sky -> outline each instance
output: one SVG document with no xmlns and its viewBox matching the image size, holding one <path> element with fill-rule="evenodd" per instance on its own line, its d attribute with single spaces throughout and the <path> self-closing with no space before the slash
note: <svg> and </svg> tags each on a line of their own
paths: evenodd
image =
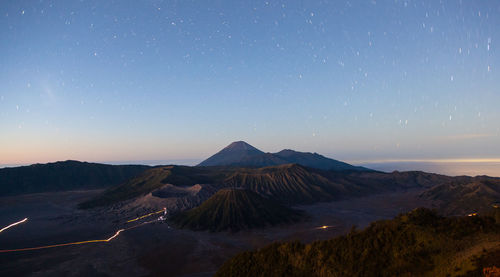
<svg viewBox="0 0 500 277">
<path fill-rule="evenodd" d="M 243 140 L 266 152 L 275 152 L 285 148 L 320 153 L 330 157 L 359 164 L 405 161 L 500 161 L 500 59 L 498 50 L 500 38 L 500 2 L 496 1 L 211 1 L 41 1 L 2 1 L 0 11 L 0 164 L 24 164 L 72 159 L 101 162 L 164 161 L 195 162 L 206 158 L 233 141 Z"/>
</svg>

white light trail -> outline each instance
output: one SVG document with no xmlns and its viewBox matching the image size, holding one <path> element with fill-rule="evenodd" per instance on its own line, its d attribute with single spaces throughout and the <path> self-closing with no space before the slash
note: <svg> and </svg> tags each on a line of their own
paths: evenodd
<svg viewBox="0 0 500 277">
<path fill-rule="evenodd" d="M 27 221 L 28 219 L 29 218 L 24 218 L 23 220 L 13 223 L 1 229 L 0 228 L 0 233 L 10 228 L 23 223 Z"/>
</svg>

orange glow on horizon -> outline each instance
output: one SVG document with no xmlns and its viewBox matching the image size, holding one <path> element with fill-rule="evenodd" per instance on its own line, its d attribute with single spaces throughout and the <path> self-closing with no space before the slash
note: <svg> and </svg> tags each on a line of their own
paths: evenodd
<svg viewBox="0 0 500 277">
<path fill-rule="evenodd" d="M 500 158 L 450 158 L 448 159 L 384 159 L 370 160 L 366 160 L 348 161 L 354 164 L 375 163 L 392 163 L 405 162 L 428 163 L 500 163 Z"/>
</svg>

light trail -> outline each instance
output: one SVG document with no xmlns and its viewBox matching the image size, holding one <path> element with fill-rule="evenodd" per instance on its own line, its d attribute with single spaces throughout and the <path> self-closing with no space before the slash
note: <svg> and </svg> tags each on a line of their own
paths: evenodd
<svg viewBox="0 0 500 277">
<path fill-rule="evenodd" d="M 75 242 L 66 243 L 50 245 L 35 247 L 15 249 L 0 250 L 0 253 L 17 252 L 37 250 L 67 246 L 76 245 L 95 243 L 105 243 L 109 242 L 119 236 L 122 232 L 142 226 L 151 223 L 158 222 L 158 220 L 154 220 L 145 222 L 123 229 L 118 230 L 115 234 L 107 239 L 91 240 Z M 163 209 L 163 210 L 155 212 L 136 218 L 132 220 L 127 221 L 127 223 L 135 221 L 149 216 L 163 212 L 165 213 L 167 209 Z M 14 223 L 4 228 L 3 230 L 24 222 L 28 219 L 27 218 L 19 222 Z"/>
<path fill-rule="evenodd" d="M 51 245 L 35 247 L 27 248 L 16 249 L 4 250 L 0 250 L 0 253 L 13 252 L 17 252 L 34 250 L 38 250 L 52 248 L 65 246 L 76 245 L 92 243 L 107 242 L 111 241 L 112 240 L 117 237 L 120 233 L 126 230 L 127 229 L 119 229 L 114 235 L 107 239 L 96 240 L 92 240 L 76 242 L 67 243 Z"/>
<path fill-rule="evenodd" d="M 162 209 L 162 210 L 155 212 L 151 213 L 138 217 L 134 219 L 129 220 L 125 223 L 127 223 L 133 222 L 150 216 L 157 214 L 166 212 L 165 211 L 165 209 Z"/>
<path fill-rule="evenodd" d="M 123 229 L 118 230 L 112 237 L 111 237 L 105 240 L 107 242 L 108 242 L 115 238 L 123 231 L 126 231 Z"/>
<path fill-rule="evenodd" d="M 13 223 L 5 227 L 0 230 L 0 233 L 6 230 L 19 224 L 21 224 L 27 221 L 28 219 L 29 218 L 24 218 L 23 220 Z"/>
<path fill-rule="evenodd" d="M 323 230 L 334 227 L 336 226 L 332 226 L 324 225 L 325 226 L 320 226 L 313 229 L 318 230 Z"/>
</svg>

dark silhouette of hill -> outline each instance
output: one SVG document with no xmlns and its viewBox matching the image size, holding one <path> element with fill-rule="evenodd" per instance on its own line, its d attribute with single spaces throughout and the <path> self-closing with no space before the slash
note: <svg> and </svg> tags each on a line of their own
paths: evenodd
<svg viewBox="0 0 500 277">
<path fill-rule="evenodd" d="M 337 237 L 324 241 L 317 241 L 306 245 L 299 242 L 274 243 L 258 250 L 244 252 L 235 256 L 224 263 L 214 276 L 383 276 L 482 276 L 483 268 L 500 265 L 500 260 L 496 259 L 500 250 L 500 225 L 491 216 L 469 217 L 455 217 L 447 218 L 439 216 L 435 211 L 424 209 L 417 209 L 409 213 L 398 216 L 394 219 L 375 222 L 362 231 L 353 230 L 346 235 Z"/>
<path fill-rule="evenodd" d="M 34 165 L 0 169 L 0 196 L 43 192 L 64 191 L 84 189 L 94 189 L 103 188 L 119 184 L 136 175 L 150 168 L 149 166 L 139 165 L 111 165 L 73 161 L 66 161 L 44 164 L 34 164 Z"/>
<path fill-rule="evenodd" d="M 391 173 L 375 172 L 364 172 L 360 171 L 356 172 L 347 172 L 349 173 L 330 171 L 325 171 L 325 174 L 328 174 L 329 178 L 333 178 L 339 182 L 344 181 L 358 183 L 373 187 L 374 189 L 388 191 L 397 189 L 416 188 L 429 188 L 438 184 L 442 184 L 454 180 L 459 180 L 460 178 L 437 174 L 418 171 L 409 171 L 403 172 L 395 171 Z"/>
<path fill-rule="evenodd" d="M 198 166 L 224 166 L 247 167 L 262 167 L 295 163 L 303 166 L 325 170 L 348 171 L 370 171 L 367 168 L 355 166 L 339 161 L 325 157 L 316 153 L 299 152 L 291 150 L 283 150 L 277 153 L 265 153 L 243 141 L 238 141 L 232 143 L 220 151 L 199 164 Z"/>
<path fill-rule="evenodd" d="M 182 228 L 188 228 L 194 230 L 227 231 L 237 231 L 247 229 L 269 226 L 284 223 L 289 223 L 299 220 L 301 216 L 299 212 L 286 207 L 279 204 L 275 201 L 267 199 L 252 191 L 241 189 L 221 189 L 214 195 L 204 202 L 198 207 L 176 214 L 171 218 L 171 222 L 176 226 Z"/>
<path fill-rule="evenodd" d="M 483 213 L 489 210 L 495 203 L 500 206 L 500 178 L 496 178 L 484 176 L 472 177 L 465 177 L 463 176 L 446 183 L 435 186 L 427 190 L 419 196 L 422 198 L 439 201 L 439 209 L 443 214 L 450 215 L 461 215 L 473 213 Z"/>
</svg>

